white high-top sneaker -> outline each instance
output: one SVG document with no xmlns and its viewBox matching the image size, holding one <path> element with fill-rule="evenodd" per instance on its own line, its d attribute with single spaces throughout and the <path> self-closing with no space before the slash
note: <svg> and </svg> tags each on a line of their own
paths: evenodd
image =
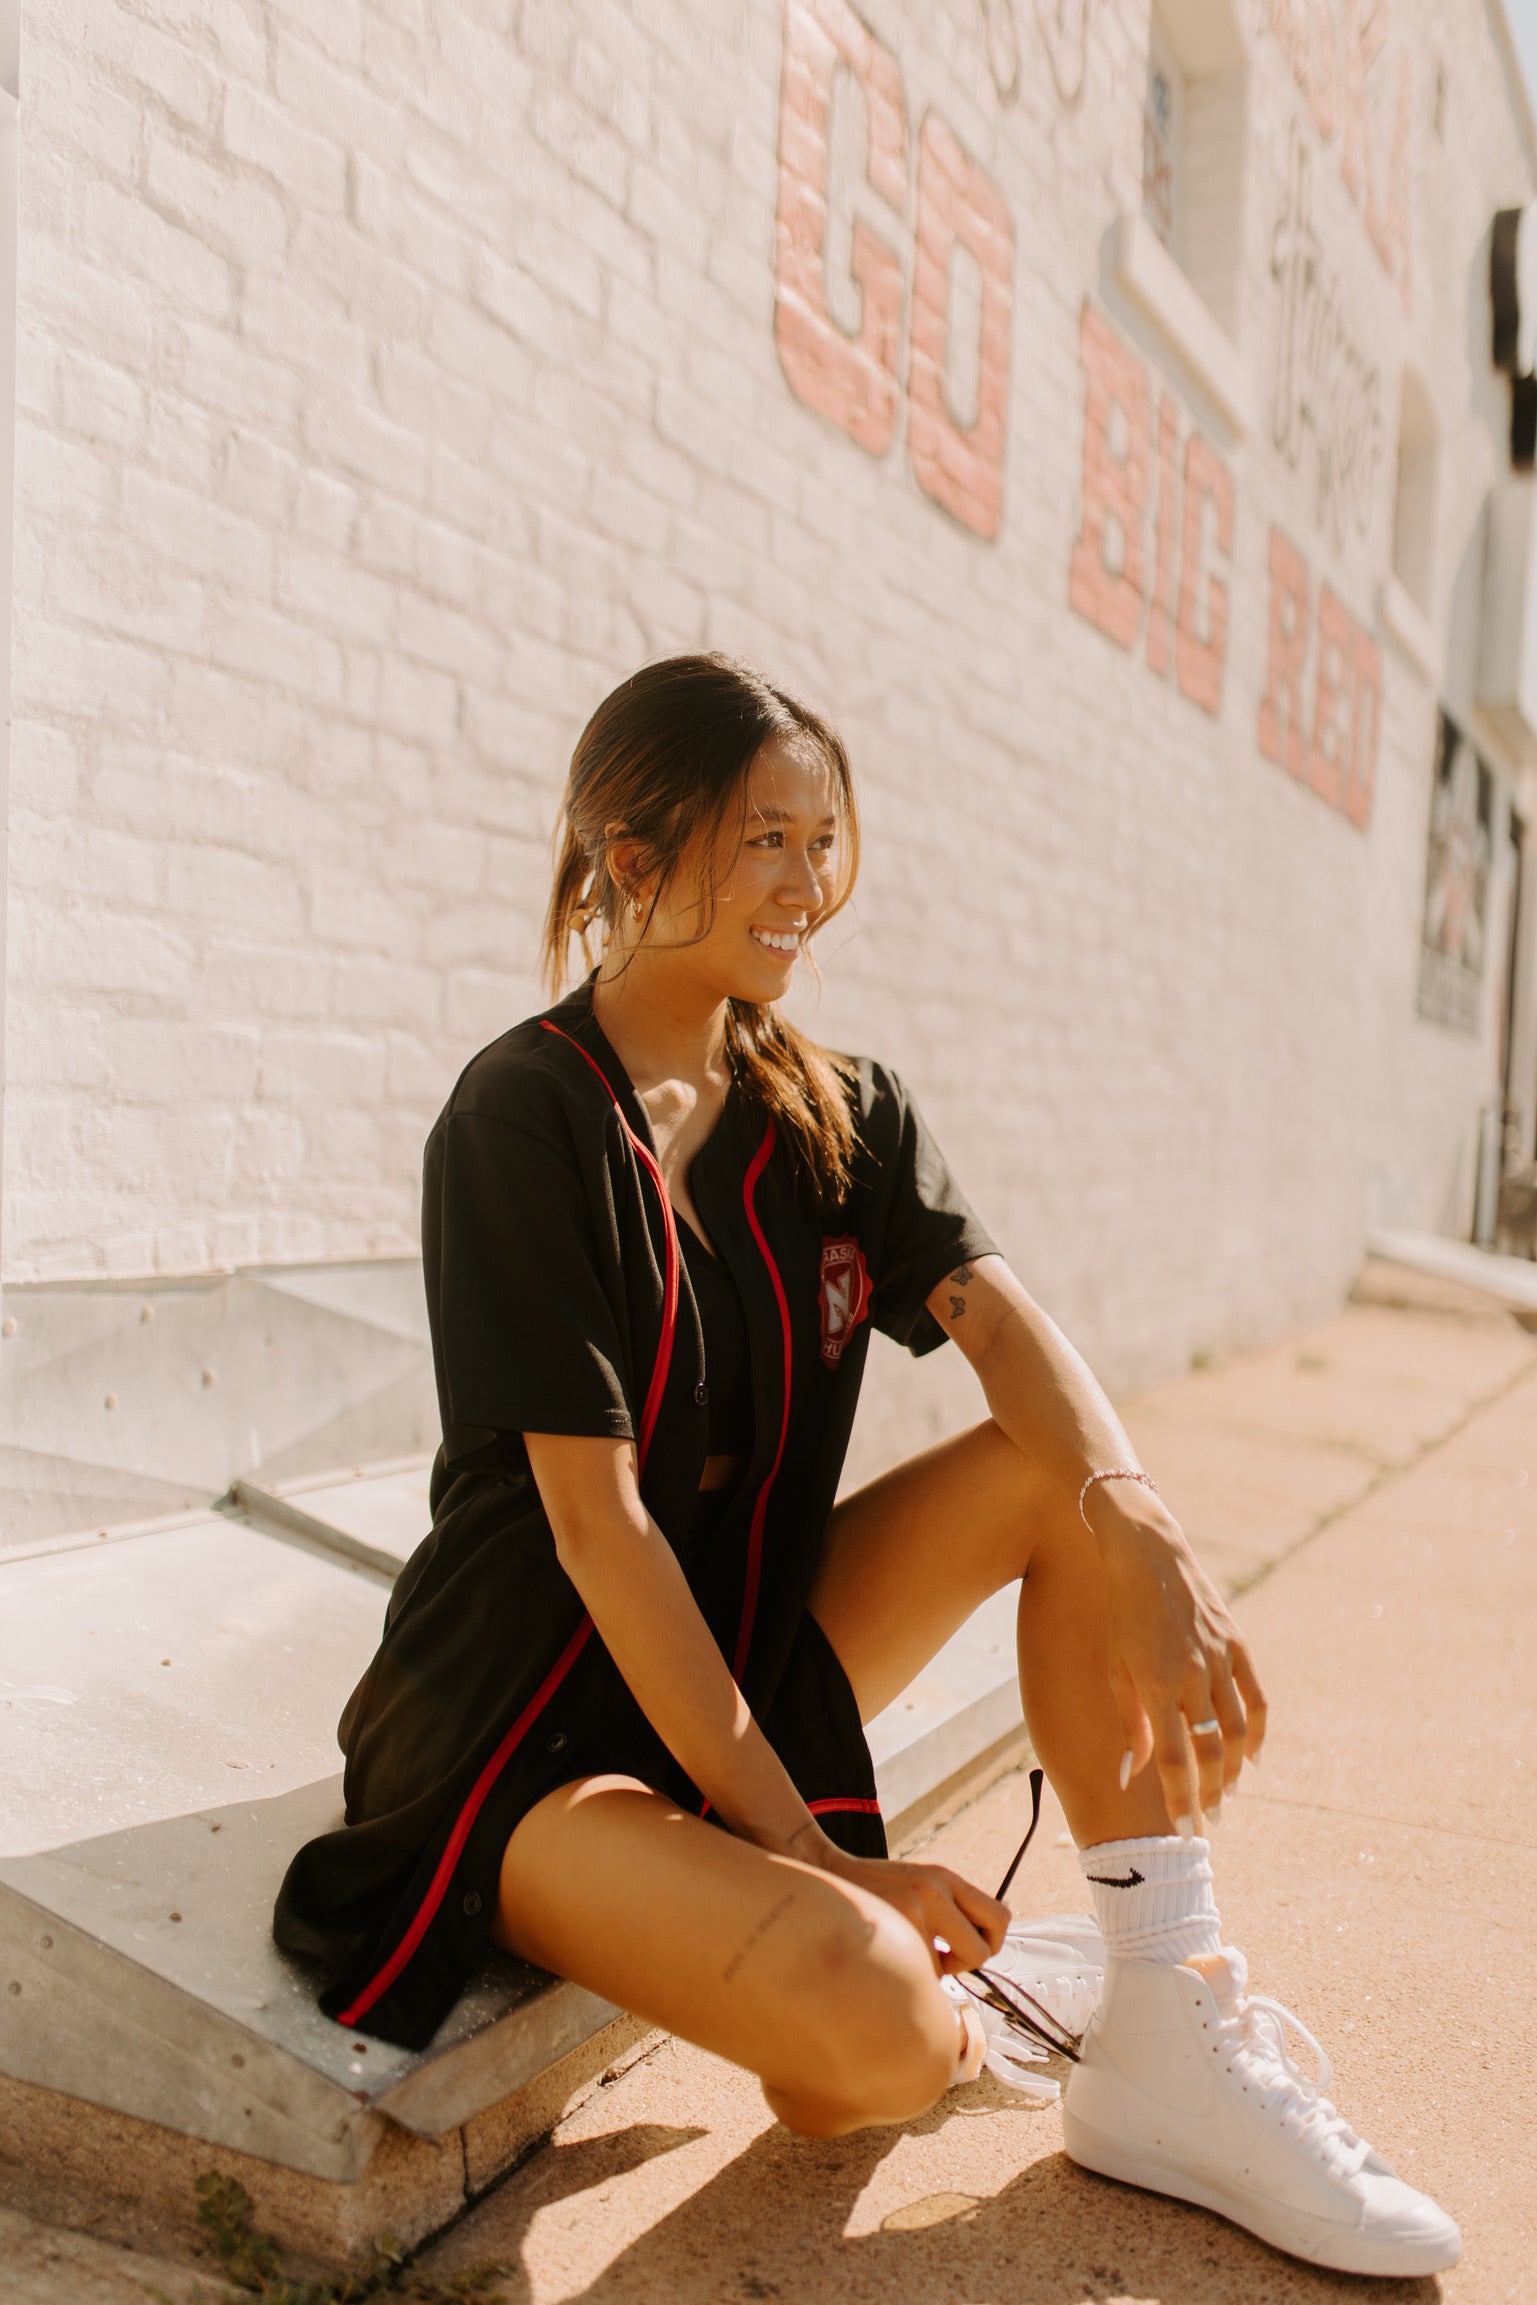
<svg viewBox="0 0 1537 2305">
<path fill-rule="evenodd" d="M 1104 1992 L 1064 2095 L 1064 2140 L 1068 2154 L 1087 2169 L 1215 2210 L 1281 2250 L 1323 2267 L 1359 2274 L 1418 2276 L 1450 2268 L 1462 2254 L 1458 2226 L 1429 2197 L 1401 2181 L 1323 2095 L 1332 2077 L 1329 2061 L 1313 2037 L 1278 2002 L 1246 1994 L 1244 1956 L 1230 1949 L 1188 1966 L 1111 1958 Z M 1290 2028 L 1318 2059 L 1318 2080 L 1308 2080 L 1285 2051 Z"/>
</svg>

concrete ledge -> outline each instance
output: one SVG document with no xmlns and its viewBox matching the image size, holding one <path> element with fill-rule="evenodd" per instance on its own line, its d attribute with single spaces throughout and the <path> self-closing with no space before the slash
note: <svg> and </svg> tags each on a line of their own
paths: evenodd
<svg viewBox="0 0 1537 2305">
<path fill-rule="evenodd" d="M 353 2184 L 373 2162 L 383 2120 L 432 2141 L 493 2111 L 600 2034 L 621 2012 L 577 1987 L 493 1955 L 425 2053 L 351 2036 L 318 2013 L 312 1977 L 277 1951 L 268 1929 L 273 1892 L 293 1849 L 340 1817 L 341 1779 L 332 1775 L 266 1799 L 200 1809 L 0 1859 L 0 1966 L 8 2013 L 0 2056 L 6 2074 L 332 2183 Z M 1013 1658 L 1014 1593 L 1008 1591 L 980 1611 L 870 1732 L 884 1812 L 904 1829 L 1021 1732 Z"/>
<path fill-rule="evenodd" d="M 98 2220 L 102 2189 L 190 2230 L 195 2175 L 214 2165 L 241 2179 L 263 2225 L 295 2248 L 334 2263 L 358 2262 L 380 2229 L 413 2243 L 438 2230 L 558 2119 L 573 2095 L 648 2034 L 644 2025 L 577 1987 L 494 1955 L 423 2054 L 351 2034 L 320 2016 L 311 1974 L 279 1953 L 269 1934 L 272 1894 L 293 1849 L 341 1815 L 331 1722 L 375 1641 L 382 1594 L 426 1523 L 424 1463 L 367 1476 L 299 1482 L 284 1496 L 251 1483 L 225 1513 L 114 1543 L 0 1563 L 0 1666 L 14 1695 L 10 1815 L 0 1835 L 0 2158 L 5 2196 L 31 2214 Z M 981 1609 L 869 1732 L 882 1805 L 897 1842 L 929 1830 L 1022 1756 L 1011 1589 Z M 229 1803 L 236 1770 L 267 1796 Z"/>
<path fill-rule="evenodd" d="M 1375 1230 L 1368 1237 L 1368 1251 L 1373 1257 L 1437 1278 L 1473 1288 L 1520 1315 L 1537 1315 L 1537 1262 L 1487 1251 L 1461 1242 L 1435 1236 Z"/>
<path fill-rule="evenodd" d="M 1015 1628 L 1019 1589 L 1016 1583 L 991 1598 L 951 1639 L 900 1698 L 870 1724 L 867 1732 L 883 1814 L 889 1825 L 931 1803 L 949 1781 L 1022 1726 L 1017 1675 Z"/>
<path fill-rule="evenodd" d="M 435 2143 L 528 2087 L 623 2015 L 608 2002 L 501 1955 L 492 1955 L 423 2053 L 352 2035 L 320 2014 L 310 1974 L 280 1953 L 269 1935 L 272 1893 L 293 1848 L 340 1817 L 340 1779 L 332 1778 L 274 1799 L 168 1820 L 0 1863 L 0 1961 L 6 2018 L 0 2066 L 9 2075 L 334 2184 L 355 2184 L 373 2162 L 386 2123 Z"/>
<path fill-rule="evenodd" d="M 328 2266 L 365 2264 L 376 2236 L 386 2232 L 412 2247 L 439 2231 L 512 2166 L 607 2075 L 620 2070 L 662 2039 L 640 2020 L 621 2015 L 541 2074 L 536 2083 L 433 2141 L 382 2120 L 372 2152 L 353 2182 L 332 2181 L 31 2083 L 0 2076 L 0 2199 L 31 2216 L 145 2244 L 146 2229 L 184 2245 L 197 2237 L 195 2181 L 212 2167 L 239 2180 L 252 2199 L 255 2223 L 291 2249 Z"/>
<path fill-rule="evenodd" d="M 979 1753 L 907 1809 L 887 1817 L 888 1842 L 893 1855 L 906 1854 L 978 1799 L 1003 1776 L 1023 1767 L 1032 1759 L 1032 1745 L 1022 1721 L 987 1749 Z"/>
</svg>

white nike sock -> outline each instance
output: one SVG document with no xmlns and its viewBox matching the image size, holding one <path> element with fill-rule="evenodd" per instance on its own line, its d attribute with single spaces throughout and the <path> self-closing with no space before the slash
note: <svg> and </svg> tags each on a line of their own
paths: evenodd
<svg viewBox="0 0 1537 2305">
<path fill-rule="evenodd" d="M 1205 1839 L 1157 1836 L 1100 1843 L 1078 1852 L 1080 1866 L 1091 1887 L 1096 1914 L 1109 1956 L 1174 1964 L 1221 1950 L 1220 1923 L 1212 1889 L 1209 1843 Z"/>
</svg>

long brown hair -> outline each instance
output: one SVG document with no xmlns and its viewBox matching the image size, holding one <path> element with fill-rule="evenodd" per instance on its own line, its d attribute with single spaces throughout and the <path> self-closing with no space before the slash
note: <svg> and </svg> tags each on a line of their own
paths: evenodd
<svg viewBox="0 0 1537 2305">
<path fill-rule="evenodd" d="M 822 717 L 743 663 L 715 654 L 678 656 L 649 664 L 615 689 L 596 709 L 574 749 L 557 835 L 555 876 L 543 937 L 544 974 L 553 997 L 565 988 L 573 936 L 590 966 L 589 931 L 614 927 L 628 892 L 616 886 L 609 869 L 610 828 L 620 824 L 639 850 L 638 878 L 657 883 L 651 907 L 689 863 L 698 869 L 704 935 L 713 922 L 717 888 L 712 877 L 732 817 L 745 827 L 747 774 L 764 743 L 776 738 L 813 747 L 830 771 L 843 871 L 832 902 L 816 919 L 819 927 L 847 901 L 858 868 L 858 822 L 849 758 L 840 737 Z M 729 1000 L 725 1038 L 728 1060 L 738 1085 L 774 1122 L 799 1182 L 830 1206 L 847 1192 L 856 1136 L 840 1060 L 802 1033 L 772 1005 Z"/>
</svg>

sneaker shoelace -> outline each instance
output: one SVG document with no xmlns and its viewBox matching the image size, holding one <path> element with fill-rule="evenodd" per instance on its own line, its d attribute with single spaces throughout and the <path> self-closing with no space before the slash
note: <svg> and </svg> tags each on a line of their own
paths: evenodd
<svg viewBox="0 0 1537 2305">
<path fill-rule="evenodd" d="M 1348 2180 L 1357 2176 L 1371 2151 L 1325 2093 L 1333 2080 L 1332 2065 L 1322 2046 L 1295 2014 L 1272 1997 L 1246 1993 L 1243 1957 L 1231 1951 L 1225 1955 L 1234 1973 L 1235 1991 L 1230 2003 L 1217 1996 L 1219 2046 L 1227 2051 L 1227 2070 L 1237 2070 L 1257 2093 L 1261 2107 L 1278 2111 L 1282 2128 L 1289 2126 L 1332 2174 Z M 1289 2054 L 1288 2035 L 1295 2035 L 1316 2061 L 1316 2074 L 1308 2076 Z"/>
<path fill-rule="evenodd" d="M 1054 1931 L 1053 1922 L 1014 1924 L 1000 1953 L 983 1969 L 983 1975 L 1027 1989 L 1076 2047 L 1081 2040 L 1100 2001 L 1103 1989 L 1104 1959 L 1102 1946 L 1094 1940 L 1091 1951 L 1087 1940 L 1082 1954 L 1072 1967 L 1062 1967 L 1056 1946 L 1047 1951 L 1038 1941 Z"/>
<path fill-rule="evenodd" d="M 1058 2082 L 1030 2072 L 1026 2068 L 1047 2063 L 1048 2052 L 1041 2038 L 1033 2038 L 1022 2029 L 1019 2022 L 995 2003 L 984 1999 L 973 1981 L 948 1976 L 941 1981 L 946 1993 L 958 2003 L 966 2003 L 980 2024 L 987 2041 L 983 2067 L 1007 2087 L 1021 2095 L 1049 2104 L 1061 2096 Z"/>
<path fill-rule="evenodd" d="M 1103 1947 L 1093 1923 L 1079 1916 L 1060 1916 L 1053 1919 L 1012 1924 L 1000 1954 L 968 1976 L 944 1979 L 946 1991 L 957 2001 L 969 1999 L 987 2039 L 986 2068 L 1007 2087 L 1045 2102 L 1057 2100 L 1060 2084 L 1026 2071 L 1056 2055 L 1077 2062 L 1082 2036 L 1099 2001 L 1103 1978 Z"/>
</svg>

